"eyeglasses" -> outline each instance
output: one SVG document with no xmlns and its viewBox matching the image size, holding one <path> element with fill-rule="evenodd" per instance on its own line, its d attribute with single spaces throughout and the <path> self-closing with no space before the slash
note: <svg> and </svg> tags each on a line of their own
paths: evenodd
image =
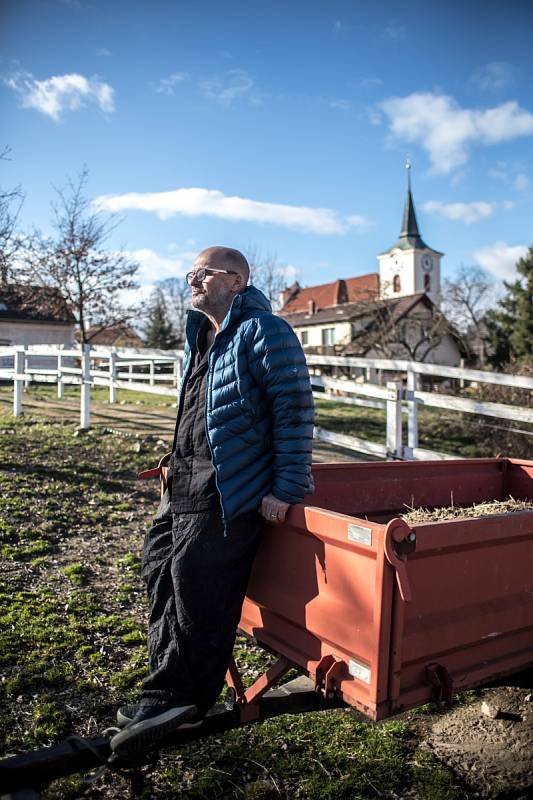
<svg viewBox="0 0 533 800">
<path fill-rule="evenodd" d="M 205 267 L 206 268 L 198 268 L 197 270 L 187 273 L 185 277 L 188 284 L 192 285 L 193 281 L 203 282 L 207 275 L 211 273 L 237 274 L 237 272 L 228 270 Z"/>
</svg>

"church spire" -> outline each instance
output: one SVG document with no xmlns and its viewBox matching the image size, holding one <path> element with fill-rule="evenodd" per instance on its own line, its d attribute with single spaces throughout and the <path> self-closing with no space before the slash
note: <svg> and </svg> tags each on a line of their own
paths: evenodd
<svg viewBox="0 0 533 800">
<path fill-rule="evenodd" d="M 425 247 L 419 232 L 411 189 L 411 163 L 408 158 L 406 162 L 406 167 L 408 174 L 408 182 L 407 195 L 404 208 L 402 227 L 400 234 L 400 241 L 405 241 L 409 244 L 416 247 Z"/>
</svg>

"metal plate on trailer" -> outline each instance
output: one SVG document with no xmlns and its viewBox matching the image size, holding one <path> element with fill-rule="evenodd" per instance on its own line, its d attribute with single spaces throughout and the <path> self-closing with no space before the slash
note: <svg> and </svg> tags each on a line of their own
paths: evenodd
<svg viewBox="0 0 533 800">
<path fill-rule="evenodd" d="M 370 546 L 372 545 L 372 529 L 351 523 L 348 526 L 348 540 L 353 541 Z"/>
<path fill-rule="evenodd" d="M 348 670 L 351 675 L 369 685 L 371 681 L 371 669 L 364 665 L 354 659 L 350 659 L 348 667 Z"/>
</svg>

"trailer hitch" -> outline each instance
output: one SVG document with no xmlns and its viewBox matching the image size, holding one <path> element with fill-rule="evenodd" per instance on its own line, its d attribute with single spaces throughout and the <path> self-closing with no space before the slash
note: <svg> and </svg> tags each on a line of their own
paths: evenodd
<svg viewBox="0 0 533 800">
<path fill-rule="evenodd" d="M 323 695 L 326 701 L 332 701 L 339 698 L 340 694 L 340 683 L 343 678 L 346 678 L 349 673 L 347 665 L 344 661 L 337 659 L 331 654 L 322 657 L 316 666 L 315 671 L 315 690 Z"/>
</svg>

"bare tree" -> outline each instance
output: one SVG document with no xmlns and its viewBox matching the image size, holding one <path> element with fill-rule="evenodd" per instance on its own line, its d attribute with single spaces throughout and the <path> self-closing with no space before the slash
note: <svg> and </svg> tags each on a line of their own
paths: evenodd
<svg viewBox="0 0 533 800">
<path fill-rule="evenodd" d="M 21 186 L 9 190 L 0 188 L 0 284 L 14 280 L 14 260 L 22 245 L 22 237 L 17 231 L 17 224 L 24 197 Z M 6 147 L 0 152 L 0 161 L 9 159 L 10 148 Z"/>
<path fill-rule="evenodd" d="M 461 335 L 465 344 L 469 349 L 473 344 L 481 366 L 485 366 L 486 361 L 487 338 L 488 334 L 485 322 L 485 315 L 494 298 L 495 285 L 481 268 L 475 267 L 468 267 L 462 266 L 454 279 L 447 279 L 443 282 L 442 297 L 442 305 L 443 311 L 447 317 L 455 326 Z"/>
<path fill-rule="evenodd" d="M 84 167 L 76 182 L 69 180 L 66 187 L 56 189 L 57 201 L 52 205 L 54 237 L 46 237 L 38 231 L 34 234 L 22 272 L 28 286 L 46 286 L 56 288 L 66 301 L 72 312 L 79 327 L 81 342 L 87 342 L 89 325 L 96 325 L 103 329 L 129 320 L 135 312 L 133 308 L 123 308 L 120 299 L 120 292 L 138 287 L 133 278 L 138 268 L 138 264 L 130 260 L 123 251 L 105 248 L 107 240 L 118 224 L 117 219 L 94 209 L 85 194 L 87 186 L 88 172 Z"/>
<path fill-rule="evenodd" d="M 376 298 L 360 302 L 360 313 L 352 322 L 352 335 L 357 347 L 357 353 L 365 354 L 371 349 L 383 358 L 398 358 L 424 362 L 441 343 L 446 335 L 453 333 L 453 329 L 446 318 L 438 308 L 432 304 L 403 313 L 399 300 Z"/>
<path fill-rule="evenodd" d="M 184 278 L 175 278 L 173 277 L 162 280 L 156 282 L 156 286 L 160 289 L 168 314 L 170 320 L 179 342 L 183 343 L 185 339 L 185 328 L 187 311 L 191 306 L 191 290 Z"/>
<path fill-rule="evenodd" d="M 251 273 L 250 282 L 264 293 L 270 302 L 274 310 L 277 311 L 281 304 L 280 298 L 286 282 L 286 278 L 284 266 L 278 259 L 276 253 L 268 253 L 264 256 L 257 245 L 250 245 L 247 249 L 245 253 L 250 266 Z"/>
</svg>

